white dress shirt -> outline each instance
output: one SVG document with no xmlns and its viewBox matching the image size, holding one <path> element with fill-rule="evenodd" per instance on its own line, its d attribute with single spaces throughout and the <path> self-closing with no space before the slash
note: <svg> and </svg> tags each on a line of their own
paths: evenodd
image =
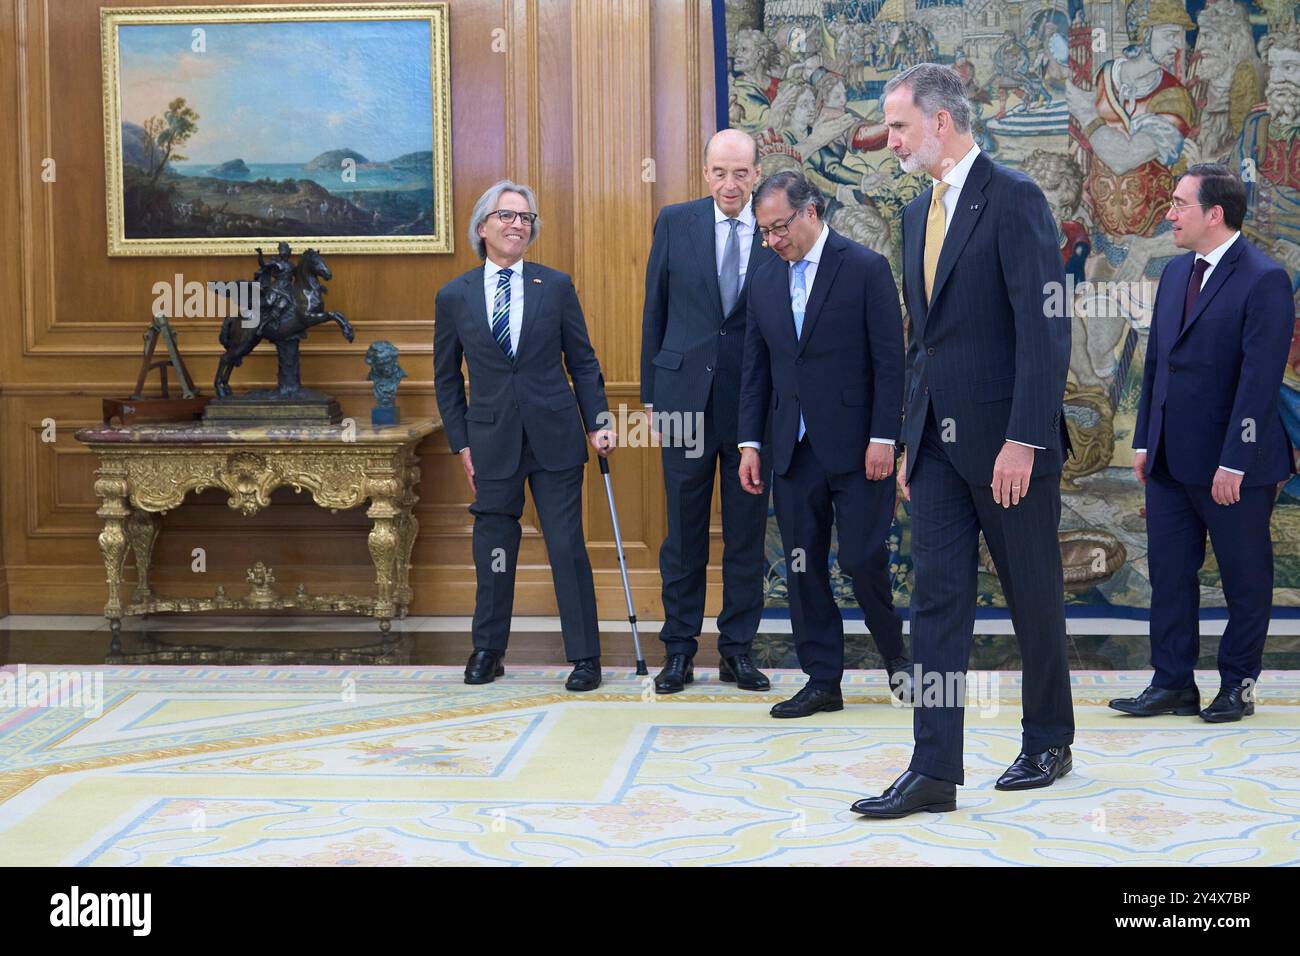
<svg viewBox="0 0 1300 956">
<path fill-rule="evenodd" d="M 1205 285 L 1218 263 L 1226 252 L 1241 234 L 1237 229 L 1229 239 L 1204 256 L 1199 256 L 1193 261 L 1206 260 L 1209 264 L 1202 276 L 1200 289 L 1204 289 Z M 1244 475 L 1244 471 L 1220 465 L 1219 469 L 1238 475 Z M 1147 449 L 1134 449 L 1134 454 L 1147 454 Z"/>
<path fill-rule="evenodd" d="M 739 252 L 739 278 L 738 289 L 743 288 L 749 259 L 756 228 L 756 224 L 751 201 L 746 204 L 735 218 L 740 222 L 736 229 Z M 715 217 L 715 273 L 720 273 L 727 239 L 730 231 L 729 218 L 714 201 Z"/>
<path fill-rule="evenodd" d="M 503 266 L 493 261 L 490 256 L 485 259 L 484 272 L 484 288 L 489 331 L 491 330 L 499 271 L 503 268 L 509 268 L 511 272 L 510 289 L 509 333 L 512 352 L 517 352 L 522 323 L 524 299 L 523 264 L 522 257 L 509 267 Z"/>
<path fill-rule="evenodd" d="M 806 301 L 811 301 L 817 270 L 829 233 L 829 228 L 824 222 L 818 238 L 802 260 L 808 263 L 803 274 Z M 789 290 L 791 301 L 795 290 L 794 284 L 795 276 L 794 267 L 797 263 L 787 263 Z M 738 448 L 760 448 L 760 442 L 739 442 Z M 894 440 L 872 437 L 869 441 L 894 446 Z M 794 335 L 793 325 L 790 331 Z"/>
<path fill-rule="evenodd" d="M 957 210 L 960 194 L 972 166 L 980 151 L 978 145 L 972 145 L 971 149 L 964 155 L 962 159 L 943 176 L 942 182 L 947 183 L 949 187 L 941 199 L 945 214 L 945 236 Z M 935 185 L 941 180 L 932 180 Z"/>
<path fill-rule="evenodd" d="M 961 192 L 973 164 L 980 152 L 978 145 L 973 144 L 966 154 L 939 180 L 932 180 L 933 185 L 941 182 L 947 183 L 949 187 L 941 198 L 945 214 L 945 237 L 957 211 Z M 1045 446 L 1038 446 L 1008 438 L 1006 441 L 1043 451 Z"/>
</svg>

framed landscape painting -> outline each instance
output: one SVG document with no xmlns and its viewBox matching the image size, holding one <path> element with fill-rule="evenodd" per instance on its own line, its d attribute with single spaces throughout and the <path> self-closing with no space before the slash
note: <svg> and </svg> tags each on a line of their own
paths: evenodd
<svg viewBox="0 0 1300 956">
<path fill-rule="evenodd" d="M 336 253 L 449 253 L 453 251 L 447 3 L 127 8 L 101 9 L 108 236 L 109 256 L 247 254 L 283 241 Z"/>
</svg>

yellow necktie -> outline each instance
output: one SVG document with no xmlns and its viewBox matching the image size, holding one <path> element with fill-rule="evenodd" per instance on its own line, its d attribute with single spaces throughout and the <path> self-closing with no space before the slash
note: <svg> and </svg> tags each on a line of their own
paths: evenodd
<svg viewBox="0 0 1300 956">
<path fill-rule="evenodd" d="M 938 263 L 945 236 L 946 217 L 942 199 L 950 184 L 940 181 L 934 185 L 926 222 L 924 253 L 924 281 L 927 306 L 929 304 L 936 276 Z"/>
</svg>

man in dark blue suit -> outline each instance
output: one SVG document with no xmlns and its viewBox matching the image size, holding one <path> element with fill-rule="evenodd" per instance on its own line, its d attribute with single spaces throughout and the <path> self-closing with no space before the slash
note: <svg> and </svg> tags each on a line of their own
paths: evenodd
<svg viewBox="0 0 1300 956">
<path fill-rule="evenodd" d="M 825 200 L 801 174 L 783 171 L 762 182 L 755 194 L 754 209 L 760 233 L 780 258 L 762 264 L 751 278 L 740 411 L 740 484 L 755 496 L 766 491 L 757 447 L 770 423 L 774 504 L 785 554 L 793 633 L 800 663 L 810 680 L 794 697 L 771 708 L 773 717 L 796 717 L 842 709 L 843 623 L 829 583 L 828 561 L 832 520 L 838 532 L 838 562 L 853 588 L 897 694 L 904 695 L 907 663 L 901 621 L 893 607 L 886 543 L 896 502 L 892 475 L 902 399 L 902 326 L 897 293 L 886 259 L 830 230 L 824 221 Z"/>
<path fill-rule="evenodd" d="M 914 581 L 911 603 L 911 634 L 916 667 L 915 750 L 908 770 L 880 797 L 857 801 L 852 810 L 878 819 L 955 809 L 956 786 L 964 783 L 963 744 L 965 681 L 974 626 L 980 532 L 984 535 L 1002 583 L 1023 659 L 1021 754 L 995 784 L 1000 790 L 1048 786 L 1070 770 L 1074 723 L 1066 653 L 1062 566 L 1057 531 L 1060 515 L 1059 475 L 1069 446 L 1061 411 L 1070 350 L 1070 320 L 1047 309 L 1048 294 L 1065 290 L 1055 224 L 1042 192 L 1028 177 L 994 163 L 972 142 L 971 113 L 959 74 L 944 65 L 921 64 L 893 77 L 885 87 L 884 108 L 890 146 L 906 172 L 924 171 L 932 185 L 905 208 L 903 218 L 904 294 L 909 320 L 903 462 L 897 482 L 910 503 Z"/>
<path fill-rule="evenodd" d="M 743 493 L 738 476 L 737 424 L 748 283 L 760 265 L 776 256 L 757 238 L 750 196 L 759 178 L 757 146 L 750 134 L 728 128 L 714 135 L 705 149 L 704 178 L 711 196 L 663 208 L 658 217 L 647 267 L 641 358 L 641 398 L 661 438 L 668 532 L 659 553 L 665 621 L 660 636 L 666 647 L 666 664 L 654 680 L 657 693 L 675 693 L 694 680 L 693 663 L 704 616 L 714 477 L 720 471 L 723 603 L 718 619 L 719 677 L 745 690 L 769 690 L 769 679 L 756 668 L 750 653 L 763 608 L 763 567 L 768 498 Z"/>
<path fill-rule="evenodd" d="M 1166 218 L 1172 223 L 1175 244 L 1190 251 L 1167 264 L 1159 284 L 1147 346 L 1140 403 L 1134 436 L 1134 474 L 1145 486 L 1151 602 L 1150 618 L 1152 682 L 1137 698 L 1111 700 L 1110 707 L 1132 715 L 1197 714 L 1209 722 L 1236 721 L 1255 712 L 1253 689 L 1259 674 L 1272 604 L 1273 558 L 1269 524 L 1277 485 L 1294 471 L 1291 449 L 1281 421 L 1278 396 L 1295 320 L 1290 281 L 1285 269 L 1254 247 L 1241 233 L 1247 197 L 1242 181 L 1224 165 L 1204 164 L 1190 167 L 1177 184 Z M 1199 572 L 1209 531 L 1230 616 L 1217 653 L 1221 685 L 1213 702 L 1202 711 L 1193 671 L 1199 652 Z"/>
<path fill-rule="evenodd" d="M 434 366 L 436 398 L 450 450 L 460 457 L 473 498 L 472 552 L 478 576 L 471 653 L 465 671 L 466 684 L 485 684 L 502 675 L 510 631 L 526 484 L 532 492 L 552 572 L 566 653 L 575 666 L 565 686 L 572 691 L 591 691 L 601 684 L 599 627 L 593 577 L 583 533 L 582 490 L 588 443 L 606 458 L 618 438 L 605 424 L 609 417 L 604 381 L 572 280 L 564 273 L 522 259 L 541 229 L 535 196 L 528 186 L 503 180 L 486 189 L 472 210 L 467 237 L 484 263 L 441 287 L 435 301 Z M 465 392 L 465 369 L 469 372 L 469 401 Z"/>
</svg>

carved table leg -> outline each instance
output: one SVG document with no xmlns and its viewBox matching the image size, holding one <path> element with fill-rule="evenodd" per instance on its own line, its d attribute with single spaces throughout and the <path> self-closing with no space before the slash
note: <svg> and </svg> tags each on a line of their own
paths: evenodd
<svg viewBox="0 0 1300 956">
<path fill-rule="evenodd" d="M 99 470 L 94 492 L 103 500 L 96 514 L 104 519 L 104 526 L 98 538 L 99 546 L 104 559 L 108 597 L 104 612 L 105 617 L 109 620 L 112 634 L 111 651 L 116 654 L 121 652 L 120 636 L 123 607 L 121 597 L 121 575 L 127 548 L 125 524 L 130 512 L 127 502 L 129 490 L 125 469 L 107 462 Z"/>
<path fill-rule="evenodd" d="M 394 594 L 398 547 L 397 523 L 400 512 L 392 495 L 372 494 L 372 503 L 366 514 L 373 519 L 373 526 L 368 538 L 369 548 L 376 573 L 376 597 L 373 616 L 377 618 L 386 643 L 390 640 L 391 620 L 395 615 Z M 375 483 L 381 487 L 394 485 L 390 480 Z"/>
<path fill-rule="evenodd" d="M 418 533 L 418 520 L 414 517 L 413 507 L 419 500 L 415 492 L 421 473 L 412 450 L 408 455 L 405 471 L 404 493 L 401 502 L 401 515 L 398 526 L 398 538 L 395 600 L 399 617 L 405 618 L 412 598 L 412 592 L 409 581 L 411 557 L 415 538 Z"/>
<path fill-rule="evenodd" d="M 153 595 L 148 579 L 153 547 L 159 533 L 160 519 L 157 513 L 145 511 L 138 508 L 133 508 L 126 526 L 126 533 L 134 554 L 138 579 L 133 601 L 139 604 L 149 601 Z"/>
</svg>

